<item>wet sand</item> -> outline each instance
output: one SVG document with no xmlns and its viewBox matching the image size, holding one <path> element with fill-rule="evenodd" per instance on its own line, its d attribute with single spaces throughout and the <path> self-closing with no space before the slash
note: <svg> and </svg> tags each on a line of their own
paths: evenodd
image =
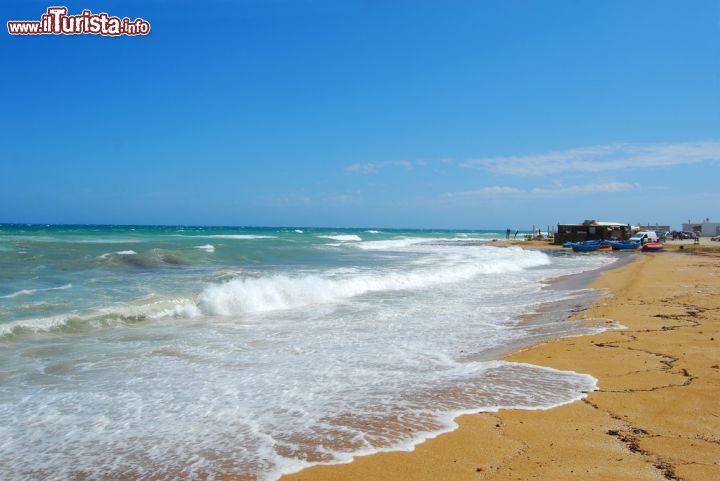
<svg viewBox="0 0 720 481">
<path fill-rule="evenodd" d="M 417 446 L 413 452 L 382 453 L 357 458 L 350 464 L 313 467 L 282 478 L 286 481 L 350 480 L 354 481 L 531 480 L 598 480 L 621 479 L 644 480 L 720 480 L 720 255 L 659 254 L 638 254 L 640 261 L 602 273 L 592 286 L 610 291 L 611 297 L 597 300 L 590 309 L 575 314 L 576 319 L 611 319 L 626 326 L 626 330 L 549 341 L 509 354 L 505 359 L 591 374 L 599 379 L 599 388 L 584 400 L 545 411 L 505 411 L 458 417 L 459 428 Z"/>
</svg>

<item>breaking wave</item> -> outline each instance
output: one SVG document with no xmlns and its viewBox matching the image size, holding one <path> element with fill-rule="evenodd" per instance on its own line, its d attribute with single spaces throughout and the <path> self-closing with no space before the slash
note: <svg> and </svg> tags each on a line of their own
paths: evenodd
<svg viewBox="0 0 720 481">
<path fill-rule="evenodd" d="M 365 250 L 385 250 L 400 249 L 419 244 L 427 243 L 440 240 L 444 240 L 446 239 L 423 238 L 404 238 L 400 239 L 393 239 L 385 240 L 367 241 L 356 244 L 353 246 Z"/>
<path fill-rule="evenodd" d="M 30 295 L 39 292 L 43 292 L 48 291 L 69 289 L 73 287 L 72 284 L 66 284 L 61 286 L 55 287 L 46 288 L 30 289 L 23 289 L 4 296 L 0 296 L 0 298 L 14 298 L 20 296 L 26 295 Z"/>
<path fill-rule="evenodd" d="M 276 236 L 268 235 L 257 235 L 245 234 L 231 235 L 219 234 L 217 235 L 193 236 L 194 237 L 214 238 L 223 239 L 240 239 L 244 240 L 259 239 L 267 239 L 276 238 Z"/>
<path fill-rule="evenodd" d="M 154 268 L 178 266 L 189 264 L 191 261 L 179 253 L 156 248 L 140 253 L 130 250 L 102 254 L 96 258 L 97 262 L 107 266 L 120 266 L 126 268 L 150 269 Z"/>
<path fill-rule="evenodd" d="M 81 312 L 72 312 L 45 317 L 18 320 L 0 325 L 0 339 L 10 339 L 30 334 L 51 333 L 55 332 L 70 333 L 79 333 L 125 325 L 135 325 L 156 319 L 159 313 L 165 311 L 178 303 L 189 302 L 190 298 L 160 299 L 151 295 L 147 298 L 139 300 L 134 303 L 118 304 L 96 309 L 91 309 Z"/>
<path fill-rule="evenodd" d="M 320 238 L 334 240 L 343 242 L 362 241 L 362 238 L 357 235 L 351 234 L 347 234 L 345 235 L 320 235 L 316 237 Z"/>
<path fill-rule="evenodd" d="M 437 285 L 469 280 L 477 276 L 519 272 L 526 269 L 551 264 L 549 255 L 538 251 L 527 251 L 517 248 L 507 248 L 500 250 L 479 250 L 476 257 L 458 256 L 450 253 L 410 269 L 361 270 L 353 269 L 347 270 L 337 269 L 318 273 L 295 276 L 285 273 L 266 275 L 244 273 L 228 281 L 208 284 L 195 298 L 167 299 L 143 305 L 109 307 L 86 313 L 18 321 L 1 326 L 0 336 L 16 335 L 26 332 L 71 331 L 109 327 L 167 318 L 193 318 L 205 316 L 242 316 L 328 304 L 340 303 L 357 296 L 386 291 L 403 291 L 424 289 Z M 115 259 L 145 259 L 142 254 L 134 255 L 117 255 Z"/>
<path fill-rule="evenodd" d="M 219 316 L 260 313 L 272 311 L 306 307 L 312 305 L 339 302 L 357 296 L 375 292 L 421 289 L 440 284 L 469 280 L 478 275 L 517 272 L 528 268 L 550 264 L 550 259 L 545 253 L 518 250 L 512 252 L 512 256 L 500 256 L 495 259 L 478 258 L 468 263 L 466 259 L 447 262 L 444 266 L 403 271 L 365 272 L 349 275 L 314 274 L 299 276 L 279 274 L 257 278 L 238 278 L 219 284 L 211 284 L 202 291 L 195 303 L 178 305 L 170 312 L 164 313 L 182 317 L 195 317 L 200 315 Z"/>
<path fill-rule="evenodd" d="M 365 250 L 401 250 L 413 246 L 422 244 L 433 245 L 459 245 L 466 244 L 470 241 L 477 242 L 484 242 L 485 239 L 450 238 L 416 237 L 404 237 L 402 238 L 390 239 L 384 240 L 368 241 L 352 244 L 352 246 Z"/>
</svg>

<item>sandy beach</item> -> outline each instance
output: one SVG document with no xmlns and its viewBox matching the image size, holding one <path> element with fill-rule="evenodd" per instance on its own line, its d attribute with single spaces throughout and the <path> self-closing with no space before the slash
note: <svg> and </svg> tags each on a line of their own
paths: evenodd
<svg viewBox="0 0 720 481">
<path fill-rule="evenodd" d="M 720 260 L 719 1 L 416 1 L 258 0 L 49 3 L 5 0 L 2 89 L 5 95 L 0 190 L 0 481 L 530 481 L 720 480 Z"/>
<path fill-rule="evenodd" d="M 457 419 L 458 429 L 418 445 L 413 452 L 382 453 L 355 459 L 351 464 L 315 467 L 284 477 L 283 481 L 344 480 L 393 480 L 562 480 L 566 479 L 703 480 L 720 479 L 720 258 L 716 254 L 637 254 L 638 261 L 603 273 L 591 286 L 609 294 L 575 317 L 593 322 L 615 321 L 628 328 L 594 335 L 553 340 L 507 355 L 505 359 L 591 374 L 598 379 L 599 389 L 583 400 L 545 411 L 505 411 L 464 416 Z"/>
</svg>

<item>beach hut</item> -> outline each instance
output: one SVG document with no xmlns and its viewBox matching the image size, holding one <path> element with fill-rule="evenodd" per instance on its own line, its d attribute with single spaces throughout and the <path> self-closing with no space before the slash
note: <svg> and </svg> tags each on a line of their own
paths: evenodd
<svg viewBox="0 0 720 481">
<path fill-rule="evenodd" d="M 623 240 L 629 238 L 631 230 L 631 226 L 625 223 L 611 222 L 592 220 L 585 220 L 584 222 L 573 224 L 558 224 L 557 232 L 554 238 L 554 243 L 560 245 L 566 242 L 581 242 L 589 240 L 610 240 L 608 239 Z"/>
</svg>

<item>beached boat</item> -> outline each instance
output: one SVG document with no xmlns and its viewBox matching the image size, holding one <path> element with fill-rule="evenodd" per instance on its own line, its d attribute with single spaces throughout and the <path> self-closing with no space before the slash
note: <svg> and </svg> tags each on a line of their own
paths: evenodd
<svg viewBox="0 0 720 481">
<path fill-rule="evenodd" d="M 585 242 L 581 243 L 576 243 L 572 245 L 573 252 L 587 252 L 599 250 L 602 245 L 598 242 Z"/>
<path fill-rule="evenodd" d="M 636 249 L 640 247 L 639 243 L 628 241 L 618 241 L 612 243 L 612 249 L 615 250 L 631 250 Z"/>
<path fill-rule="evenodd" d="M 648 243 L 642 246 L 642 251 L 647 252 L 656 252 L 661 250 L 664 248 L 664 244 L 660 243 Z"/>
<path fill-rule="evenodd" d="M 600 241 L 594 240 L 590 240 L 588 241 L 572 242 L 568 241 L 563 243 L 562 246 L 565 248 L 571 248 L 576 245 L 591 245 L 600 244 Z"/>
</svg>

